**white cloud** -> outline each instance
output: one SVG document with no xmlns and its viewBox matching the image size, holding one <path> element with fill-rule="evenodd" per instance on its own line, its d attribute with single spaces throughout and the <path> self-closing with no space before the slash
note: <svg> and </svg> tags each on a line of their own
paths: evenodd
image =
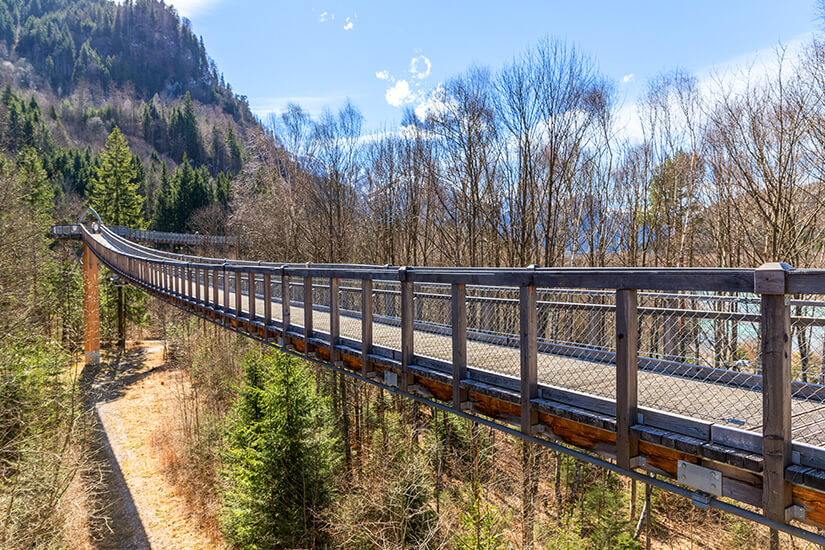
<svg viewBox="0 0 825 550">
<path fill-rule="evenodd" d="M 375 73 L 376 78 L 387 81 L 394 81 L 394 79 L 389 73 L 387 70 L 383 70 Z"/>
<path fill-rule="evenodd" d="M 395 107 L 400 107 L 406 104 L 412 103 L 416 98 L 416 94 L 411 91 L 409 84 L 406 80 L 399 80 L 391 87 L 386 92 L 385 97 L 388 104 Z"/>
<path fill-rule="evenodd" d="M 621 81 L 624 85 L 634 80 L 635 76 L 635 74 L 634 73 L 630 73 L 622 77 Z"/>
<path fill-rule="evenodd" d="M 319 20 L 320 23 L 324 23 L 330 21 L 334 21 L 335 17 L 335 14 L 327 11 L 323 11 L 320 15 Z"/>
<path fill-rule="evenodd" d="M 431 69 L 431 62 L 425 55 L 420 55 L 411 59 L 409 71 L 413 78 L 418 79 L 425 79 L 430 75 Z"/>
<path fill-rule="evenodd" d="M 350 17 L 347 17 L 346 19 L 346 23 L 343 28 L 345 29 L 343 30 L 352 30 L 354 25 L 353 22 Z"/>
<path fill-rule="evenodd" d="M 225 0 L 174 0 L 166 3 L 173 5 L 181 16 L 189 18 L 205 13 L 218 4 Z"/>
</svg>

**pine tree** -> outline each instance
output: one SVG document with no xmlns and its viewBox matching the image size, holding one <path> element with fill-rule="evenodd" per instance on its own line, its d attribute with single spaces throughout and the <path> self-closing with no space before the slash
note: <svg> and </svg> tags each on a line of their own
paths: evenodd
<svg viewBox="0 0 825 550">
<path fill-rule="evenodd" d="M 223 457 L 225 468 L 222 473 L 225 480 L 224 500 L 225 506 L 224 522 L 227 535 L 236 546 L 246 548 L 297 548 L 322 547 L 324 542 L 322 515 L 331 501 L 332 470 L 336 461 L 335 444 L 330 434 L 331 420 L 327 401 L 317 394 L 309 369 L 301 362 L 284 354 L 266 355 L 255 352 L 244 358 L 245 381 L 229 423 L 228 444 Z"/>
<path fill-rule="evenodd" d="M 115 127 L 106 141 L 105 147 L 100 151 L 100 162 L 93 186 L 91 202 L 104 223 L 112 225 L 125 225 L 131 227 L 143 227 L 143 216 L 142 212 L 143 198 L 138 192 L 140 184 L 133 161 L 133 155 L 119 128 Z"/>
<path fill-rule="evenodd" d="M 138 192 L 141 183 L 135 165 L 134 158 L 128 144 L 119 129 L 116 126 L 106 141 L 105 147 L 100 153 L 100 160 L 93 186 L 91 202 L 105 224 L 122 225 L 140 229 L 144 224 L 142 210 L 143 198 Z M 143 295 L 138 291 L 130 287 L 128 293 L 130 298 L 127 307 L 122 286 L 116 286 L 117 302 L 118 348 L 125 349 L 125 321 L 127 317 L 135 321 L 142 321 L 145 314 Z M 111 291 L 109 284 L 106 290 Z"/>
</svg>

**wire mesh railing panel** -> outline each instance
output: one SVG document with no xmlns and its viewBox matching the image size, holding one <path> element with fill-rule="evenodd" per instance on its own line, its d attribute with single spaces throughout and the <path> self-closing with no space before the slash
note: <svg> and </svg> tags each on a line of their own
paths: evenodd
<svg viewBox="0 0 825 550">
<path fill-rule="evenodd" d="M 467 343 L 467 362 L 468 366 L 519 379 L 520 373 L 519 328 L 519 289 L 512 287 L 490 287 L 466 286 Z"/>
<path fill-rule="evenodd" d="M 604 292 L 579 292 L 559 289 L 541 288 L 537 292 L 538 379 L 541 383 L 608 398 L 615 397 L 615 294 Z"/>
<path fill-rule="evenodd" d="M 401 313 L 400 298 L 400 282 L 383 282 L 375 281 L 373 289 L 373 341 L 374 345 L 397 350 L 401 350 L 401 340 L 400 317 Z"/>
<path fill-rule="evenodd" d="M 282 309 L 281 305 L 282 299 L 282 280 L 280 275 L 272 275 L 270 279 L 271 314 L 273 319 L 280 320 L 282 319 Z"/>
<path fill-rule="evenodd" d="M 639 297 L 639 405 L 740 428 L 753 430 L 761 426 L 762 412 L 760 345 L 760 301 L 754 294 L 686 294 L 642 293 Z"/>
<path fill-rule="evenodd" d="M 792 420 L 792 433 L 795 440 L 818 446 L 825 446 L 825 296 L 817 295 L 797 296 L 790 304 L 791 326 Z"/>
<path fill-rule="evenodd" d="M 449 285 L 422 283 L 414 283 L 413 289 L 414 297 L 414 340 L 413 347 L 415 355 L 429 357 L 448 361 L 452 360 L 451 298 Z"/>
<path fill-rule="evenodd" d="M 341 279 L 339 283 L 340 332 L 341 336 L 347 338 L 359 341 L 361 340 L 361 315 L 362 311 L 361 296 L 361 280 L 355 280 Z"/>
<path fill-rule="evenodd" d="M 302 278 L 292 277 L 289 281 L 290 313 L 290 325 L 292 329 L 300 331 L 304 324 L 304 316 L 303 312 L 304 298 L 303 294 L 304 286 Z"/>
<path fill-rule="evenodd" d="M 327 341 L 330 333 L 330 278 L 325 278 L 317 277 L 312 279 L 312 301 L 313 333 L 316 338 L 320 338 Z"/>
</svg>

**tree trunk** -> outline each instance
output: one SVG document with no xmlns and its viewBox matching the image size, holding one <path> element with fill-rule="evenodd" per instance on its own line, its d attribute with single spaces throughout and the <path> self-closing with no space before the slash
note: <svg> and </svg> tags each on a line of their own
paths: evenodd
<svg viewBox="0 0 825 550">
<path fill-rule="evenodd" d="M 117 342 L 118 349 L 123 350 L 125 349 L 125 341 L 126 337 L 125 332 L 125 320 L 123 288 L 119 285 L 117 288 L 117 312 L 118 334 L 118 344 Z"/>
</svg>

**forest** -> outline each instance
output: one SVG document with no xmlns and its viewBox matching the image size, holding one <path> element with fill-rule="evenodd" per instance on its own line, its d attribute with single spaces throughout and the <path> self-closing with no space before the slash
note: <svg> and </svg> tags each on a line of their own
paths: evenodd
<svg viewBox="0 0 825 550">
<path fill-rule="evenodd" d="M 825 124 L 825 43 L 815 37 L 794 55 L 778 45 L 772 69 L 703 79 L 677 69 L 651 79 L 640 102 L 629 106 L 585 49 L 561 39 L 547 37 L 500 67 L 473 66 L 434 89 L 421 109 L 408 109 L 399 128 L 369 134 L 357 105 L 349 101 L 314 118 L 298 104 L 262 121 L 253 115 L 245 97 L 232 91 L 185 18 L 157 0 L 1 0 L 0 16 L 0 335 L 0 548 L 72 548 L 85 539 L 93 547 L 107 536 L 106 492 L 93 399 L 108 371 L 85 370 L 82 364 L 82 284 L 77 247 L 47 238 L 50 225 L 75 221 L 84 204 L 95 205 L 106 223 L 170 231 L 240 235 L 242 256 L 269 261 L 454 266 L 755 266 L 781 260 L 798 267 L 823 267 Z M 133 289 L 121 287 L 106 272 L 101 278 L 101 313 L 107 368 L 116 371 L 128 348 L 141 340 L 162 341 L 168 367 L 181 376 L 168 394 L 175 404 L 161 431 L 164 475 L 215 548 L 532 548 L 761 547 L 764 530 L 724 513 L 696 510 L 684 499 L 644 489 L 617 475 L 389 394 L 208 327 Z"/>
</svg>

